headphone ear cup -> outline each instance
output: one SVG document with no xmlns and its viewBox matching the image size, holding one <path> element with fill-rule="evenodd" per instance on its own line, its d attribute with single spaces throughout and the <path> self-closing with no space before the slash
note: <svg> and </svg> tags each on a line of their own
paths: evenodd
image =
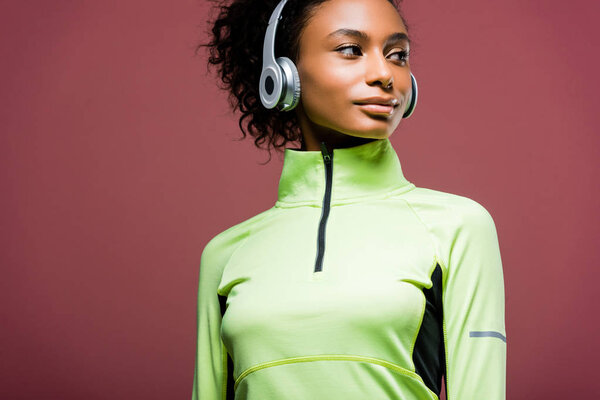
<svg viewBox="0 0 600 400">
<path fill-rule="evenodd" d="M 301 92 L 300 79 L 298 71 L 293 61 L 286 57 L 278 57 L 276 60 L 282 71 L 283 80 L 282 91 L 282 95 L 278 103 L 279 111 L 289 111 L 295 108 L 299 102 Z"/>
<path fill-rule="evenodd" d="M 404 114 L 403 113 L 403 118 L 407 118 L 411 116 L 416 106 L 418 97 L 418 88 L 417 84 L 416 79 L 412 73 L 411 71 L 411 79 L 412 89 L 410 99 Z"/>
<path fill-rule="evenodd" d="M 282 73 L 279 65 L 270 62 L 267 67 L 263 67 L 259 83 L 259 93 L 261 102 L 265 108 L 270 109 L 276 107 L 283 91 L 283 82 L 285 78 Z"/>
</svg>

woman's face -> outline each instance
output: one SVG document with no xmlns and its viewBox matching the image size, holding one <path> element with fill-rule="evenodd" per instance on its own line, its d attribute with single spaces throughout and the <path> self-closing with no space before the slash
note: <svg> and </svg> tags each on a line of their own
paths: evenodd
<svg viewBox="0 0 600 400">
<path fill-rule="evenodd" d="M 318 142 L 325 140 L 339 148 L 360 143 L 357 138 L 379 139 L 389 137 L 400 123 L 411 92 L 410 66 L 407 57 L 409 46 L 406 29 L 396 8 L 386 0 L 329 0 L 319 6 L 305 27 L 300 38 L 297 64 L 301 85 L 301 100 L 296 110 L 308 150 L 318 150 Z M 358 105 L 357 102 L 371 97 L 396 98 L 398 103 L 389 114 L 382 107 Z M 356 32 L 363 32 L 362 37 Z"/>
</svg>

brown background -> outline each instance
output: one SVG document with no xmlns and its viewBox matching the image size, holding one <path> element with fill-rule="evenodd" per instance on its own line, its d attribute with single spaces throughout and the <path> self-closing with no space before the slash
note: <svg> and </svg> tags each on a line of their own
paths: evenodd
<svg viewBox="0 0 600 400">
<path fill-rule="evenodd" d="M 4 399 L 189 399 L 191 394 L 195 347 L 198 264 L 204 244 L 217 233 L 274 205 L 282 158 L 262 166 L 268 155 L 254 149 L 251 140 L 238 142 L 237 116 L 227 109 L 226 95 L 217 90 L 215 75 L 206 74 L 204 53 L 195 58 L 193 48 L 205 29 L 209 3 L 197 1 L 84 0 L 0 1 L 0 120 L 0 263 L 2 274 L 0 281 L 0 397 Z M 410 61 L 421 91 L 416 112 L 391 137 L 407 178 L 417 185 L 471 197 L 489 210 L 496 222 L 505 271 L 508 354 L 507 399 L 566 399 L 597 398 L 598 326 L 599 150 L 598 1 L 407 1 L 404 6 L 414 43 Z"/>
</svg>

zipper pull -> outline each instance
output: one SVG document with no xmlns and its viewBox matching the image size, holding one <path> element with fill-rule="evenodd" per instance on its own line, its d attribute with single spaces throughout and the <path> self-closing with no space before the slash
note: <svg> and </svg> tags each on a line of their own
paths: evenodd
<svg viewBox="0 0 600 400">
<path fill-rule="evenodd" d="M 329 163 L 331 162 L 331 157 L 326 147 L 325 142 L 321 142 L 321 150 L 324 161 L 324 162 Z"/>
</svg>

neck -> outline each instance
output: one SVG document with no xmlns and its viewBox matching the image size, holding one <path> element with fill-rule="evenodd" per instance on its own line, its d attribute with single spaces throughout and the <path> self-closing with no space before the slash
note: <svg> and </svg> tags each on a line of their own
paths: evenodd
<svg viewBox="0 0 600 400">
<path fill-rule="evenodd" d="M 373 138 L 368 138 L 358 137 L 342 134 L 335 135 L 331 134 L 315 136 L 313 135 L 303 135 L 304 139 L 302 145 L 301 150 L 308 151 L 319 151 L 321 147 L 321 143 L 325 143 L 325 144 L 330 153 L 335 149 L 353 147 L 368 143 L 379 139 Z"/>
<path fill-rule="evenodd" d="M 374 138 L 359 137 L 339 132 L 339 131 L 316 124 L 309 120 L 303 110 L 302 102 L 300 103 L 296 111 L 301 132 L 302 132 L 302 141 L 300 150 L 307 151 L 320 151 L 321 143 L 324 142 L 330 153 L 333 149 L 354 147 L 371 142 L 375 140 L 382 139 L 382 137 Z"/>
</svg>

